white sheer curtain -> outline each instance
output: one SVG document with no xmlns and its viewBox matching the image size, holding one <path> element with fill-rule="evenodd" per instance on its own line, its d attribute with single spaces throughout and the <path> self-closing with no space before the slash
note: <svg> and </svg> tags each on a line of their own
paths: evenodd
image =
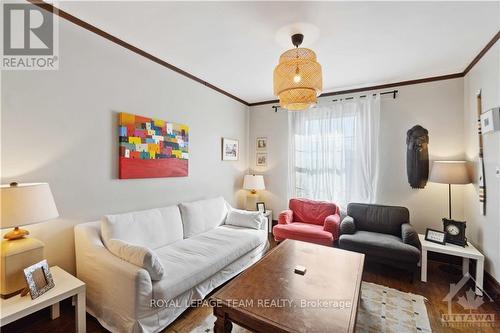
<svg viewBox="0 0 500 333">
<path fill-rule="evenodd" d="M 378 173 L 378 145 L 380 114 L 380 95 L 363 98 L 357 98 L 321 105 L 309 110 L 289 112 L 289 133 L 288 192 L 289 198 L 305 198 L 330 201 L 334 202 L 345 208 L 349 202 L 363 202 L 370 203 L 375 201 Z"/>
</svg>

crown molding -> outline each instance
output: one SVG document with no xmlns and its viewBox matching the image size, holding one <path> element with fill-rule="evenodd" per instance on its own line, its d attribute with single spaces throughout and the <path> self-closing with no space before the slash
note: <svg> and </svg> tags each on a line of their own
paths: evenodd
<svg viewBox="0 0 500 333">
<path fill-rule="evenodd" d="M 30 3 L 46 10 L 104 38 L 152 61 L 166 68 L 186 77 L 226 96 L 247 106 L 255 106 L 278 103 L 278 100 L 269 100 L 260 102 L 250 103 L 234 95 L 167 62 L 145 51 L 122 40 L 82 20 L 50 4 L 40 0 L 25 0 Z M 363 87 L 359 88 L 322 93 L 319 97 L 323 97 L 381 89 L 383 89 L 400 86 L 410 85 L 457 78 L 465 76 L 500 38 L 500 31 L 498 31 L 488 43 L 462 72 L 438 76 L 424 78 L 384 84 Z"/>
<path fill-rule="evenodd" d="M 249 103 L 242 99 L 210 83 L 163 60 L 141 49 L 124 41 L 123 40 L 104 31 L 91 24 L 80 19 L 67 12 L 56 7 L 51 4 L 38 0 L 26 0 L 30 3 L 46 10 L 79 26 L 104 38 L 129 50 L 154 62 L 185 77 L 201 84 L 249 107 Z"/>
<path fill-rule="evenodd" d="M 500 31 L 498 31 L 495 35 L 488 43 L 472 61 L 464 70 L 463 73 L 464 77 L 479 61 L 487 52 L 500 38 Z"/>
</svg>

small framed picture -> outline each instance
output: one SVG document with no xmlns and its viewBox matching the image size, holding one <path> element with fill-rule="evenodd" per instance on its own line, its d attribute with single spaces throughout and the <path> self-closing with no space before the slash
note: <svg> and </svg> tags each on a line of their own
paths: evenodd
<svg viewBox="0 0 500 333">
<path fill-rule="evenodd" d="M 43 294 L 55 286 L 47 261 L 43 260 L 35 264 L 24 269 L 24 274 L 29 290 L 32 299 L 35 299 Z"/>
<path fill-rule="evenodd" d="M 444 232 L 428 228 L 426 229 L 425 240 L 443 245 L 445 245 L 445 234 Z"/>
<path fill-rule="evenodd" d="M 263 202 L 258 202 L 257 201 L 256 206 L 257 211 L 264 213 L 266 212 L 265 203 Z"/>
<path fill-rule="evenodd" d="M 259 151 L 266 151 L 267 149 L 267 137 L 257 137 L 256 142 L 256 150 Z"/>
<path fill-rule="evenodd" d="M 239 141 L 235 139 L 226 138 L 222 138 L 222 160 L 225 161 L 237 161 L 239 158 Z"/>
<path fill-rule="evenodd" d="M 256 165 L 259 166 L 267 166 L 267 153 L 257 153 L 256 156 Z"/>
</svg>

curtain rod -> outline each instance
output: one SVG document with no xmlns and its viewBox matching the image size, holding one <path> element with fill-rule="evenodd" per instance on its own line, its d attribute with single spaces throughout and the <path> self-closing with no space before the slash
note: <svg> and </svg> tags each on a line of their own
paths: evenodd
<svg viewBox="0 0 500 333">
<path fill-rule="evenodd" d="M 391 94 L 393 95 L 393 99 L 395 99 L 398 93 L 398 90 L 390 90 L 392 91 L 388 91 L 379 93 L 381 95 L 386 95 Z M 349 97 L 337 99 L 332 100 L 332 102 L 340 101 L 345 100 L 349 100 L 354 99 L 354 95 Z M 282 108 L 278 105 L 274 105 L 276 106 L 272 106 L 275 112 L 278 112 L 278 109 Z M 365 98 L 369 95 L 360 95 L 359 98 Z M 374 96 L 378 95 L 375 93 L 371 95 Z"/>
<path fill-rule="evenodd" d="M 391 90 L 393 91 L 388 91 L 380 93 L 378 94 L 383 95 L 391 94 L 393 95 L 393 99 L 395 99 L 398 93 L 398 90 Z M 350 96 L 352 97 L 349 97 L 337 99 L 331 100 L 334 102 L 340 100 L 349 100 L 354 98 L 354 96 Z M 365 98 L 368 96 L 366 95 L 360 95 L 359 98 Z M 377 94 L 373 93 L 372 96 L 376 96 Z"/>
</svg>

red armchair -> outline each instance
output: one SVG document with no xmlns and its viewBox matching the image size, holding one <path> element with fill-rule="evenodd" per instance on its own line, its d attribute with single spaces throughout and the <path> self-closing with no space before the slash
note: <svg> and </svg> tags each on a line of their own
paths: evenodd
<svg viewBox="0 0 500 333">
<path fill-rule="evenodd" d="M 333 242 L 339 238 L 340 215 L 338 206 L 332 203 L 302 199 L 291 199 L 289 203 L 289 209 L 282 212 L 279 216 L 278 224 L 273 229 L 273 234 L 276 241 L 282 241 L 286 239 L 291 239 L 314 243 L 329 246 L 333 246 Z"/>
</svg>

